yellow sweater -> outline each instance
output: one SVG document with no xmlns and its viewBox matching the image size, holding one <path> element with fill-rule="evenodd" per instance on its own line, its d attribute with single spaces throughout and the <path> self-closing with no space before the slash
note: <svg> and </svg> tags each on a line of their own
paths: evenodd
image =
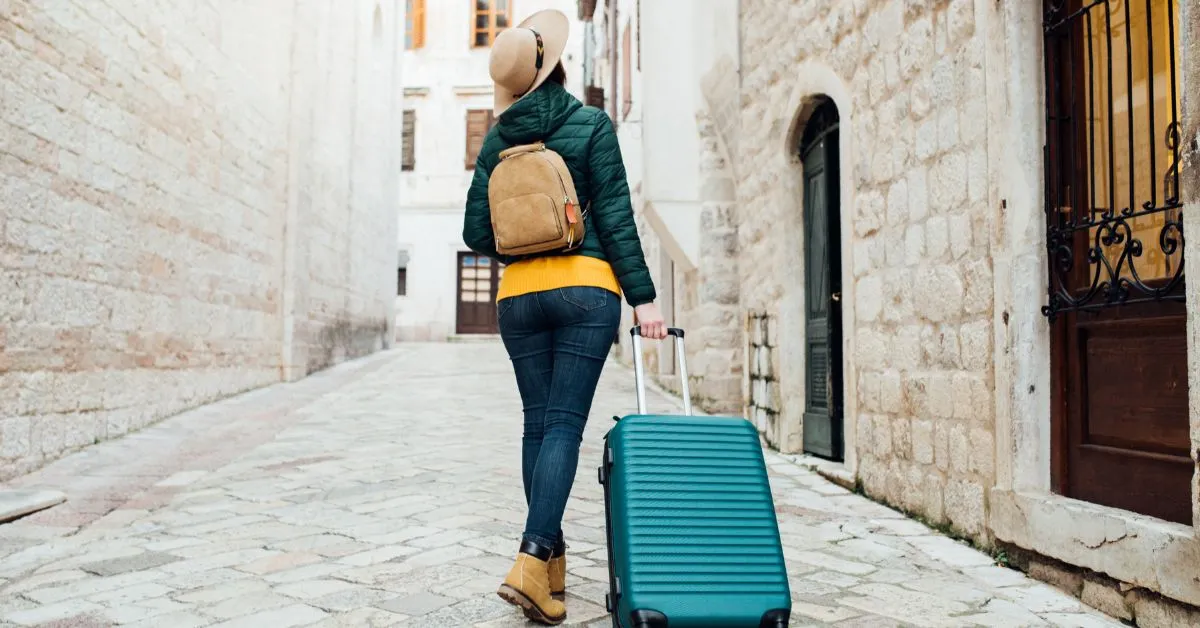
<svg viewBox="0 0 1200 628">
<path fill-rule="evenodd" d="M 498 288 L 497 300 L 538 292 L 568 287 L 596 287 L 608 290 L 620 295 L 621 291 L 616 275 L 607 261 L 580 255 L 550 256 L 519 261 L 505 267 Z"/>
</svg>

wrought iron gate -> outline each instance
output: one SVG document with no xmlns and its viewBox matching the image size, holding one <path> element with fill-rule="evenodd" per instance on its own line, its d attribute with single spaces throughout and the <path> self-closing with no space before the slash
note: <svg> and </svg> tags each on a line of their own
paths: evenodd
<svg viewBox="0 0 1200 628">
<path fill-rule="evenodd" d="M 1052 319 L 1064 311 L 1090 310 L 1149 301 L 1184 300 L 1182 205 L 1179 190 L 1180 136 L 1177 55 L 1178 38 L 1174 0 L 1050 0 L 1045 15 L 1047 98 L 1046 192 L 1047 240 L 1052 272 L 1045 314 Z M 1144 52 L 1145 66 L 1136 62 Z"/>
</svg>

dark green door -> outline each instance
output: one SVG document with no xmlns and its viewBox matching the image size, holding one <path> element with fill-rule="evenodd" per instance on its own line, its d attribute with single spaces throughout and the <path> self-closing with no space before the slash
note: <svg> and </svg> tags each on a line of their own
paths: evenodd
<svg viewBox="0 0 1200 628">
<path fill-rule="evenodd" d="M 835 460 L 843 459 L 843 445 L 840 260 L 838 114 L 832 101 L 827 101 L 817 109 L 807 126 L 801 146 L 804 180 L 805 308 L 806 398 L 803 426 L 804 451 Z"/>
</svg>

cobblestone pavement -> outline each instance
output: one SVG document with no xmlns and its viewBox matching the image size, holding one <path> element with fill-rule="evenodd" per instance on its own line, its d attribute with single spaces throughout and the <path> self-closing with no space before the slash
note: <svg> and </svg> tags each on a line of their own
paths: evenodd
<svg viewBox="0 0 1200 628">
<path fill-rule="evenodd" d="M 68 492 L 71 502 L 0 528 L 0 625 L 286 628 L 290 626 L 511 627 L 526 624 L 493 593 L 509 566 L 524 519 L 519 470 L 519 406 L 509 366 L 498 345 L 408 345 L 309 378 L 198 409 L 132 436 L 88 449 L 14 483 L 19 486 L 52 486 Z M 773 453 L 769 458 L 794 597 L 794 626 L 1119 626 L 1063 593 L 991 563 L 988 557 L 835 485 Z M 601 438 L 611 415 L 627 413 L 632 405 L 631 375 L 612 365 L 601 384 L 565 526 L 570 546 L 569 626 L 609 627 L 603 607 L 606 577 L 602 496 L 595 479 Z M 666 410 L 674 402 L 658 394 L 651 406 Z"/>
</svg>

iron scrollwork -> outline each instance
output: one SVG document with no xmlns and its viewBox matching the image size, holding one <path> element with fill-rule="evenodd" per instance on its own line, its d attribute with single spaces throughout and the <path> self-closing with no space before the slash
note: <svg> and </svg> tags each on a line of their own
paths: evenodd
<svg viewBox="0 0 1200 628">
<path fill-rule="evenodd" d="M 1115 0 L 1086 0 L 1077 4 L 1062 0 L 1047 0 L 1045 13 L 1047 110 L 1046 185 L 1047 238 L 1050 272 L 1048 303 L 1041 311 L 1052 320 L 1065 311 L 1088 311 L 1152 301 L 1184 300 L 1184 230 L 1179 185 L 1181 137 L 1176 101 L 1177 88 L 1174 49 L 1170 54 L 1170 109 L 1158 113 L 1152 98 L 1148 117 L 1153 127 L 1156 113 L 1163 114 L 1166 131 L 1162 141 L 1168 155 L 1159 197 L 1155 161 L 1155 141 L 1134 142 L 1134 121 L 1128 118 L 1129 152 L 1126 156 L 1115 152 L 1113 111 L 1096 111 L 1095 100 L 1105 85 L 1086 84 L 1076 75 L 1078 63 L 1088 63 L 1088 72 L 1096 69 L 1091 29 L 1110 25 L 1110 15 L 1094 16 L 1092 10 L 1107 12 L 1118 6 L 1128 15 L 1128 3 Z M 1116 210 L 1114 163 L 1129 163 L 1129 205 Z M 1133 173 L 1134 163 L 1148 164 L 1148 200 L 1135 201 L 1138 180 Z M 1146 258 L 1149 245 L 1161 253 L 1164 266 L 1156 266 L 1155 277 L 1143 277 L 1147 268 L 1136 263 Z M 1107 173 L 1088 164 L 1102 158 L 1095 144 L 1097 132 L 1108 139 Z M 1107 87 L 1110 98 L 1114 91 L 1110 49 Z M 1158 238 L 1146 237 L 1144 223 L 1153 220 Z M 1174 11 L 1168 3 L 1168 26 L 1174 34 Z M 1127 42 L 1132 32 L 1126 18 L 1124 35 Z M 1084 88 L 1092 90 L 1085 98 L 1078 95 Z M 1099 209 L 1097 201 L 1111 206 Z M 1146 0 L 1148 12 L 1153 0 Z"/>
</svg>

